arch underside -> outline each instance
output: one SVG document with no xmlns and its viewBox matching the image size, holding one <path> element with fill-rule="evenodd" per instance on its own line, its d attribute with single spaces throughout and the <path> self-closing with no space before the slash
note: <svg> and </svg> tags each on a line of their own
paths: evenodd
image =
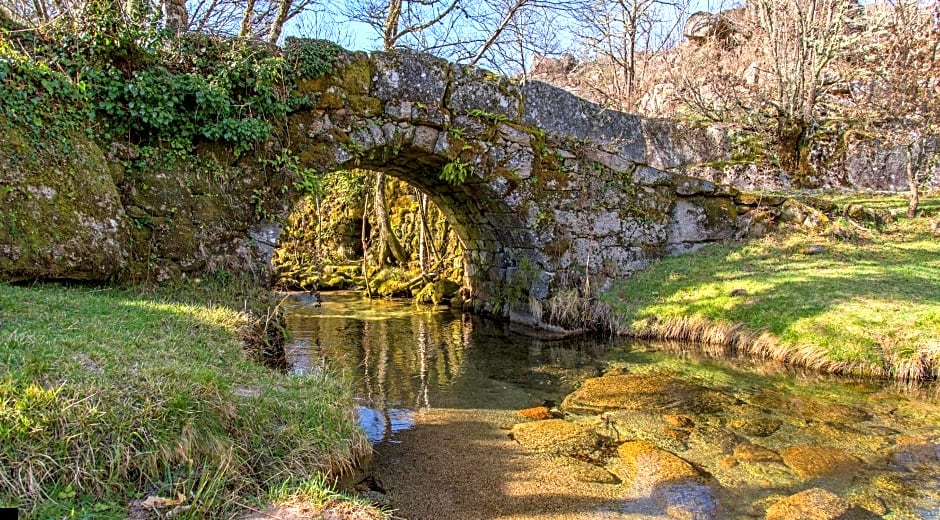
<svg viewBox="0 0 940 520">
<path fill-rule="evenodd" d="M 520 264 L 532 265 L 538 258 L 538 247 L 533 237 L 515 211 L 478 175 L 471 175 L 463 183 L 451 184 L 441 178 L 440 173 L 449 158 L 410 148 L 402 148 L 394 154 L 385 153 L 371 154 L 383 160 L 363 159 L 356 162 L 356 168 L 383 172 L 405 182 L 426 194 L 442 212 L 460 240 L 464 254 L 465 284 L 469 290 L 474 310 L 490 313 L 508 313 L 514 305 L 505 301 L 505 287 Z"/>
</svg>

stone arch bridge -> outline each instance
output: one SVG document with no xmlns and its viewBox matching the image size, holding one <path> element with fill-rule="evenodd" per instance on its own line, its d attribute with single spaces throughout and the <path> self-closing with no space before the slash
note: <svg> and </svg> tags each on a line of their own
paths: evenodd
<svg viewBox="0 0 940 520">
<path fill-rule="evenodd" d="M 304 166 L 324 171 L 355 167 L 383 171 L 424 190 L 441 209 L 464 242 L 467 281 L 475 310 L 503 315 L 517 321 L 540 321 L 540 305 L 561 289 L 583 287 L 587 275 L 592 287 L 603 289 L 611 279 L 627 276 L 659 256 L 693 249 L 707 242 L 731 238 L 736 230 L 738 210 L 733 189 L 695 178 L 668 173 L 650 165 L 663 163 L 658 144 L 665 135 L 637 116 L 607 110 L 557 88 L 535 81 L 522 84 L 477 68 L 458 66 L 425 54 L 395 53 L 341 53 L 334 62 L 332 74 L 300 83 L 297 94 L 310 96 L 314 108 L 293 114 L 288 122 L 289 146 Z M 465 176 L 462 181 L 449 182 L 441 176 L 445 167 L 451 175 Z"/>
<path fill-rule="evenodd" d="M 713 183 L 664 171 L 667 166 L 679 166 L 685 153 L 668 125 L 610 111 L 540 82 L 518 83 L 479 69 L 458 66 L 421 53 L 356 53 L 340 51 L 328 75 L 299 82 L 293 95 L 308 96 L 309 107 L 294 112 L 260 153 L 236 156 L 225 143 L 198 143 L 194 156 L 166 157 L 123 142 L 105 146 L 76 134 L 69 154 L 32 148 L 27 133 L 9 129 L 0 143 L 0 279 L 163 280 L 207 273 L 252 269 L 271 259 L 256 245 L 273 242 L 261 220 L 288 210 L 296 196 L 294 172 L 268 168 L 265 157 L 284 152 L 299 158 L 303 166 L 322 172 L 357 167 L 385 171 L 427 192 L 446 215 L 464 243 L 467 282 L 475 309 L 523 321 L 539 321 L 542 305 L 564 290 L 604 289 L 609 281 L 645 267 L 654 258 L 734 236 L 745 198 Z"/>
</svg>

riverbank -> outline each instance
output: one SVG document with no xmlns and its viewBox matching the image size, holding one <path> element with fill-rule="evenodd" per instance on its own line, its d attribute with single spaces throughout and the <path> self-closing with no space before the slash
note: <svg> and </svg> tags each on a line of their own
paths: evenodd
<svg viewBox="0 0 940 520">
<path fill-rule="evenodd" d="M 635 276 L 618 282 L 602 299 L 611 308 L 616 332 L 640 337 L 691 341 L 714 353 L 741 352 L 827 372 L 916 380 L 932 379 L 940 375 L 940 245 L 936 230 L 940 199 L 935 195 L 922 201 L 922 216 L 916 219 L 900 218 L 880 226 L 838 218 L 821 232 L 784 231 L 758 239 L 712 245 L 692 254 L 668 257 Z M 905 208 L 907 201 L 899 197 L 876 197 L 854 201 L 885 210 Z"/>
<path fill-rule="evenodd" d="M 258 360 L 276 353 L 269 338 L 275 336 L 268 293 L 236 279 L 225 282 L 184 282 L 170 286 L 121 288 L 45 285 L 25 287 L 0 284 L 0 455 L 0 506 L 16 506 L 29 518 L 125 518 L 149 504 L 161 505 L 163 514 L 175 509 L 180 518 L 228 517 L 280 503 L 302 503 L 309 509 L 337 503 L 342 497 L 329 491 L 323 474 L 345 470 L 371 449 L 353 414 L 350 383 L 329 372 L 294 378 L 262 365 Z"/>
</svg>

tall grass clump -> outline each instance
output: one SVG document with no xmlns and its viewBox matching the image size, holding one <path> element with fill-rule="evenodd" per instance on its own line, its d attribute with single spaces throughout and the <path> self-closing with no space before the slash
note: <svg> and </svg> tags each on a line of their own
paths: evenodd
<svg viewBox="0 0 940 520">
<path fill-rule="evenodd" d="M 157 290 L 74 287 L 43 285 L 28 288 L 0 284 L 0 468 L 0 506 L 17 506 L 30 518 L 75 517 L 126 518 L 130 501 L 148 496 L 185 497 L 182 518 L 230 516 L 248 500 L 287 480 L 345 471 L 370 448 L 352 413 L 350 384 L 329 372 L 295 378 L 258 364 L 241 339 L 259 321 L 251 315 L 258 295 L 239 293 L 214 283 L 209 287 L 186 284 Z"/>
</svg>

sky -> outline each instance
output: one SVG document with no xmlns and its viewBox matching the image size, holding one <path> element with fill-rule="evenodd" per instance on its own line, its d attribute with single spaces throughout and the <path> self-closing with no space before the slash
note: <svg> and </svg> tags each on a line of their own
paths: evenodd
<svg viewBox="0 0 940 520">
<path fill-rule="evenodd" d="M 305 13 L 290 21 L 284 31 L 285 36 L 296 36 L 326 39 L 336 42 L 345 47 L 354 50 L 371 51 L 381 47 L 380 38 L 374 29 L 367 25 L 359 22 L 352 22 L 335 18 L 331 20 L 322 15 L 310 14 Z M 700 11 L 716 12 L 729 5 L 733 4 L 735 0 L 692 0 L 689 13 Z"/>
</svg>

